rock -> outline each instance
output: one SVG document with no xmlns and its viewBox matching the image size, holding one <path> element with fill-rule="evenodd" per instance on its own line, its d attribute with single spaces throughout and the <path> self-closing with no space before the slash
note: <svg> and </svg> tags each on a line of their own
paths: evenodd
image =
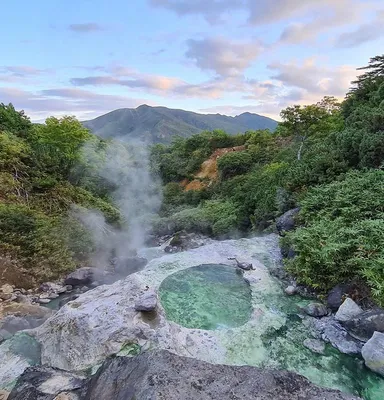
<svg viewBox="0 0 384 400">
<path fill-rule="evenodd" d="M 234 257 L 230 257 L 227 259 L 232 260 L 234 260 L 236 263 L 237 267 L 241 269 L 242 270 L 246 271 L 253 270 L 254 268 L 252 263 L 246 262 L 242 262 L 238 261 L 238 259 Z"/>
<path fill-rule="evenodd" d="M 328 294 L 327 299 L 327 305 L 332 311 L 336 312 L 343 302 L 348 295 L 353 293 L 354 291 L 358 290 L 357 285 L 350 283 L 343 283 L 345 284 L 340 284 L 335 286 Z"/>
<path fill-rule="evenodd" d="M 71 285 L 66 285 L 65 287 L 66 291 L 65 289 L 66 292 L 71 292 L 73 290 L 73 286 Z"/>
<path fill-rule="evenodd" d="M 10 300 L 12 299 L 13 295 L 12 293 L 0 293 L 0 299 L 5 301 Z"/>
<path fill-rule="evenodd" d="M 12 286 L 8 284 L 5 284 L 0 287 L 0 292 L 4 294 L 11 294 L 15 291 L 14 290 Z"/>
<path fill-rule="evenodd" d="M 48 304 L 52 301 L 48 298 L 39 298 L 38 301 L 38 303 L 43 304 Z"/>
<path fill-rule="evenodd" d="M 291 285 L 287 287 L 286 287 L 284 291 L 287 295 L 291 296 L 296 294 L 297 292 L 297 288 L 295 286 Z"/>
<path fill-rule="evenodd" d="M 323 354 L 325 350 L 325 344 L 323 341 L 315 339 L 309 339 L 309 338 L 304 340 L 303 345 L 310 350 L 315 353 L 319 354 Z"/>
<path fill-rule="evenodd" d="M 358 398 L 338 391 L 315 386 L 302 376 L 288 371 L 265 370 L 254 367 L 211 364 L 191 358 L 181 357 L 167 351 L 163 350 L 144 353 L 134 357 L 116 357 L 106 360 L 96 374 L 86 381 L 80 376 L 45 367 L 31 367 L 25 371 L 12 391 L 8 400 L 108 400 L 134 400 L 162 399 L 173 400 L 230 400 L 235 399 L 252 400 L 256 399 L 271 400 L 325 400 L 358 400 Z M 53 397 L 59 388 L 67 386 L 65 398 Z"/>
<path fill-rule="evenodd" d="M 69 274 L 65 279 L 65 285 L 79 286 L 89 284 L 92 282 L 94 273 L 94 269 L 90 267 L 82 267 Z"/>
<path fill-rule="evenodd" d="M 44 292 L 52 292 L 59 293 L 59 291 L 63 289 L 62 285 L 57 284 L 57 283 L 50 282 L 46 282 L 40 285 L 40 290 Z"/>
<path fill-rule="evenodd" d="M 376 310 L 372 311 L 367 311 L 360 314 L 354 318 L 350 320 L 346 321 L 342 323 L 350 335 L 361 341 L 366 342 L 370 339 L 375 332 L 384 333 L 384 310 Z"/>
<path fill-rule="evenodd" d="M 10 392 L 4 390 L 0 390 L 0 400 L 7 400 Z"/>
<path fill-rule="evenodd" d="M 140 298 L 136 301 L 135 306 L 135 310 L 138 311 L 150 312 L 155 310 L 157 305 L 157 297 L 156 293 L 150 291 L 140 296 Z"/>
<path fill-rule="evenodd" d="M 48 295 L 48 299 L 55 299 L 59 297 L 59 294 L 57 293 L 51 293 Z"/>
<path fill-rule="evenodd" d="M 166 351 L 148 352 L 132 358 L 120 357 L 107 360 L 98 372 L 88 383 L 86 393 L 83 398 L 88 400 L 111 399 L 130 399 L 145 400 L 149 399 L 186 400 L 228 400 L 232 399 L 297 400 L 301 399 L 314 400 L 330 400 L 355 399 L 357 398 L 336 391 L 317 387 L 301 376 L 287 371 L 264 370 L 253 367 L 241 366 L 216 365 L 190 358 L 178 356 Z"/>
<path fill-rule="evenodd" d="M 350 336 L 347 331 L 343 328 L 339 322 L 334 319 L 334 317 L 325 317 L 321 319 L 311 319 L 310 323 L 315 332 L 318 336 L 320 338 L 326 342 L 328 342 L 342 353 L 350 355 L 360 355 L 363 344 L 359 341 Z"/>
<path fill-rule="evenodd" d="M 29 297 L 23 294 L 18 294 L 16 300 L 14 300 L 18 303 L 26 304 L 30 304 L 32 303 L 32 299 Z"/>
<path fill-rule="evenodd" d="M 363 312 L 363 311 L 352 299 L 348 298 L 347 297 L 339 308 L 335 316 L 335 319 L 339 321 L 344 322 L 349 320 L 355 317 Z"/>
<path fill-rule="evenodd" d="M 372 338 L 364 345 L 362 350 L 362 354 L 365 364 L 368 368 L 384 377 L 384 334 L 379 332 L 374 332 Z"/>
<path fill-rule="evenodd" d="M 328 310 L 326 306 L 320 303 L 312 303 L 303 308 L 303 310 L 307 315 L 318 318 L 326 316 L 328 314 Z"/>
<path fill-rule="evenodd" d="M 59 301 L 59 305 L 58 303 L 59 308 L 63 307 L 66 304 L 71 301 L 76 300 L 79 296 L 79 294 L 74 294 L 68 297 L 65 297 Z"/>
<path fill-rule="evenodd" d="M 294 229 L 296 225 L 296 221 L 295 220 L 297 215 L 300 210 L 300 208 L 299 207 L 290 210 L 285 213 L 278 218 L 277 217 L 276 223 L 276 227 L 278 231 L 279 234 L 282 235 L 286 232 L 290 231 Z"/>
<path fill-rule="evenodd" d="M 0 333 L 3 339 L 7 339 L 18 331 L 35 328 L 39 326 L 43 323 L 52 315 L 52 311 L 42 307 L 30 304 L 20 303 L 10 303 L 9 305 L 0 307 Z"/>
<path fill-rule="evenodd" d="M 80 374 L 75 374 L 60 370 L 55 369 L 48 367 L 40 366 L 38 367 L 32 367 L 27 369 L 18 380 L 16 385 L 9 395 L 8 400 L 44 400 L 65 399 L 63 392 L 70 392 L 81 388 L 85 382 L 85 376 Z M 67 399 L 71 399 L 71 395 L 67 393 Z"/>
</svg>

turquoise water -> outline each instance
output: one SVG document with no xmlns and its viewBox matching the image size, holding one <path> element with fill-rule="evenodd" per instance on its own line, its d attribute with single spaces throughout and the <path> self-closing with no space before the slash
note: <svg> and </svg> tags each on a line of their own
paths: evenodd
<svg viewBox="0 0 384 400">
<path fill-rule="evenodd" d="M 180 271 L 167 277 L 162 283 L 159 290 L 160 298 L 168 319 L 185 327 L 210 330 L 239 327 L 248 321 L 252 313 L 251 298 L 251 290 L 249 285 L 244 279 L 239 270 L 231 266 L 207 264 Z"/>
<path fill-rule="evenodd" d="M 336 389 L 359 396 L 366 400 L 384 400 L 384 379 L 366 368 L 361 358 L 342 354 L 327 343 L 324 354 L 313 353 L 303 345 L 304 340 L 311 336 L 308 329 L 302 322 L 298 308 L 305 306 L 309 301 L 297 296 L 289 297 L 284 295 L 279 286 L 253 293 L 252 299 L 250 287 L 235 268 L 224 265 L 206 264 L 180 271 L 167 277 L 160 286 L 160 300 L 165 310 L 168 319 L 185 327 L 212 330 L 227 329 L 221 332 L 226 350 L 226 363 L 236 365 L 249 365 L 264 368 L 272 368 L 288 370 L 301 374 L 317 385 Z M 258 319 L 248 324 L 254 307 L 263 310 Z"/>
</svg>

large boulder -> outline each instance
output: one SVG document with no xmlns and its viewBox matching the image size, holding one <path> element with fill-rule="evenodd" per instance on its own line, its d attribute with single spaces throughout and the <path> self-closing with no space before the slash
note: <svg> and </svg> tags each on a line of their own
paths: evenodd
<svg viewBox="0 0 384 400">
<path fill-rule="evenodd" d="M 335 316 L 336 320 L 343 322 L 345 322 L 352 319 L 363 312 L 363 311 L 352 299 L 348 298 L 347 297 L 339 308 Z"/>
<path fill-rule="evenodd" d="M 299 207 L 290 210 L 285 213 L 276 219 L 276 228 L 280 235 L 284 235 L 284 233 L 290 231 L 294 229 L 296 225 L 296 217 L 300 210 L 300 208 Z"/>
<path fill-rule="evenodd" d="M 17 385 L 11 392 L 7 400 L 55 400 L 59 398 L 65 399 L 64 393 L 68 394 L 67 399 L 77 398 L 76 393 L 72 396 L 69 392 L 75 392 L 85 384 L 85 376 L 80 374 L 75 374 L 64 371 L 42 366 L 28 368 L 17 381 Z"/>
<path fill-rule="evenodd" d="M 270 400 L 324 400 L 355 400 L 359 398 L 333 390 L 318 387 L 312 384 L 304 377 L 288 371 L 268 370 L 245 366 L 234 366 L 211 364 L 191 358 L 181 357 L 166 351 L 149 352 L 133 357 L 118 357 L 107 360 L 98 371 L 77 393 L 78 400 L 98 400 L 102 399 L 115 400 L 121 399 L 128 400 L 159 400 L 163 399 L 172 400 L 227 400 L 234 399 L 253 400 L 257 399 Z M 51 386 L 58 388 L 64 385 L 48 385 L 44 382 L 45 376 L 39 378 L 39 368 L 32 368 L 24 373 L 11 393 L 9 400 L 52 400 L 54 397 L 27 397 L 28 392 Z M 41 375 L 45 375 L 46 371 L 43 366 Z M 59 377 L 62 372 L 55 372 Z M 48 374 L 48 379 L 52 380 Z"/>
<path fill-rule="evenodd" d="M 368 368 L 384 377 L 384 333 L 375 332 L 370 340 L 363 346 L 362 353 L 365 363 Z"/>
<path fill-rule="evenodd" d="M 354 318 L 350 320 L 346 321 L 342 323 L 350 335 L 361 341 L 366 342 L 373 336 L 374 332 L 379 332 L 384 333 L 384 310 L 374 310 L 372 311 L 367 311 L 360 314 Z"/>
<path fill-rule="evenodd" d="M 64 285 L 80 286 L 90 284 L 93 280 L 94 272 L 94 268 L 88 267 L 82 267 L 69 274 L 65 279 L 64 283 L 66 284 Z"/>
<path fill-rule="evenodd" d="M 363 344 L 359 341 L 350 336 L 346 330 L 341 326 L 340 322 L 334 319 L 334 317 L 325 317 L 321 319 L 312 318 L 309 322 L 310 327 L 313 331 L 314 335 L 329 343 L 338 350 L 342 353 L 350 355 L 360 355 Z"/>
</svg>

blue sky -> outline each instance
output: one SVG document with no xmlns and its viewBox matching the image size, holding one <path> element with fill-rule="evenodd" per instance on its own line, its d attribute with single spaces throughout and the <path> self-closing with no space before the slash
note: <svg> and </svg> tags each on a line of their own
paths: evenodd
<svg viewBox="0 0 384 400">
<path fill-rule="evenodd" d="M 110 0 L 47 0 L 31 1 L 23 0 L 18 2 L 9 1 L 2 5 L 0 80 L 0 102 L 12 102 L 16 108 L 23 108 L 33 120 L 39 121 L 51 115 L 74 115 L 81 119 L 89 119 L 117 108 L 136 107 L 141 104 L 158 105 L 207 113 L 222 113 L 234 115 L 249 111 L 277 118 L 281 109 L 292 104 L 308 104 L 318 101 L 326 94 L 342 98 L 356 75 L 356 68 L 366 64 L 370 57 L 384 53 L 384 2 L 380 0 Z"/>
</svg>

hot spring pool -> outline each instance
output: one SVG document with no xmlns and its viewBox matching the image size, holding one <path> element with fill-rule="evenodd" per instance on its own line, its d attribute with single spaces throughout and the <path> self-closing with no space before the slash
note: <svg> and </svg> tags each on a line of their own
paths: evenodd
<svg viewBox="0 0 384 400">
<path fill-rule="evenodd" d="M 187 328 L 192 328 L 209 330 L 234 328 L 244 325 L 250 318 L 252 312 L 251 297 L 251 290 L 249 285 L 242 276 L 241 271 L 231 266 L 220 264 L 205 264 L 180 271 L 173 274 L 164 279 L 159 290 L 161 303 L 169 320 Z"/>
</svg>

